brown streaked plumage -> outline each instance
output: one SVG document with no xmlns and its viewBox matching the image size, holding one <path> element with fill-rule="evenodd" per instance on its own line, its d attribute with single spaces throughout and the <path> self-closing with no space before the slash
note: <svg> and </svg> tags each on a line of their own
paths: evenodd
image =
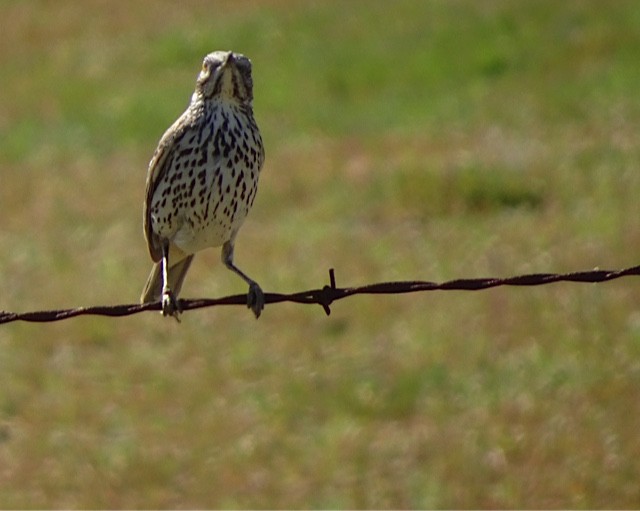
<svg viewBox="0 0 640 511">
<path fill-rule="evenodd" d="M 144 232 L 150 255 L 155 263 L 141 296 L 142 303 L 162 301 L 162 314 L 178 317 L 179 309 L 177 300 L 184 278 L 196 252 L 209 247 L 222 246 L 222 261 L 249 284 L 248 305 L 258 318 L 264 306 L 262 289 L 233 263 L 233 249 L 236 236 L 255 199 L 259 175 L 264 159 L 263 143 L 252 110 L 253 90 L 250 59 L 241 54 L 218 51 L 206 55 L 190 104 L 187 109 L 163 135 L 149 165 L 144 206 Z"/>
</svg>

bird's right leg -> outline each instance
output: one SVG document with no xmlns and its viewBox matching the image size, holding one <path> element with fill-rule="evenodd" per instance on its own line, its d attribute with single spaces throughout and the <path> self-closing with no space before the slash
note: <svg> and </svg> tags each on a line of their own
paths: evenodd
<svg viewBox="0 0 640 511">
<path fill-rule="evenodd" d="M 169 240 L 163 241 L 162 248 L 162 281 L 163 285 L 162 290 L 162 312 L 163 316 L 173 316 L 179 323 L 179 313 L 181 312 L 178 301 L 176 299 L 169 285 Z"/>
<path fill-rule="evenodd" d="M 234 243 L 235 233 L 234 236 L 228 241 L 223 244 L 222 251 L 222 260 L 226 267 L 241 277 L 249 286 L 249 290 L 247 296 L 247 307 L 251 309 L 258 319 L 264 307 L 265 303 L 264 293 L 259 285 L 236 266 L 233 261 Z"/>
</svg>

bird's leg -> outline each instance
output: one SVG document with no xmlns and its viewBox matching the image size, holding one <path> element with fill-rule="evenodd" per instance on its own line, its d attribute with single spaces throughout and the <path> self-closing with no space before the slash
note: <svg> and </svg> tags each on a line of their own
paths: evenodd
<svg viewBox="0 0 640 511">
<path fill-rule="evenodd" d="M 233 238 L 223 244 L 222 251 L 222 260 L 226 267 L 238 275 L 249 285 L 249 289 L 247 297 L 247 307 L 251 309 L 257 318 L 259 317 L 265 303 L 264 293 L 258 284 L 243 272 L 233 263 L 234 242 Z"/>
<path fill-rule="evenodd" d="M 169 286 L 168 274 L 169 268 L 169 241 L 164 241 L 162 245 L 162 277 L 163 281 L 162 296 L 162 312 L 163 316 L 172 316 L 179 322 L 180 307 L 172 291 Z"/>
</svg>

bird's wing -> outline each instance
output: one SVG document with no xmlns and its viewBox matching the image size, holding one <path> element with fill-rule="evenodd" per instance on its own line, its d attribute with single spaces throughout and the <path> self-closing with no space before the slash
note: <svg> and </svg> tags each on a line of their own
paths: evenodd
<svg viewBox="0 0 640 511">
<path fill-rule="evenodd" d="M 171 155 L 179 150 L 182 140 L 188 140 L 197 130 L 192 113 L 187 109 L 163 135 L 149 164 L 146 181 L 146 191 L 145 195 L 143 219 L 144 233 L 150 255 L 155 262 L 159 261 L 162 257 L 162 247 L 159 239 L 152 229 L 150 212 L 154 193 L 158 184 L 166 173 L 172 160 Z"/>
</svg>

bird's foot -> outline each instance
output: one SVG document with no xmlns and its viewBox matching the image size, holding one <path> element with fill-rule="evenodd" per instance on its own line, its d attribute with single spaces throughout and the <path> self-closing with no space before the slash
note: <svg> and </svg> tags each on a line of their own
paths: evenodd
<svg viewBox="0 0 640 511">
<path fill-rule="evenodd" d="M 251 282 L 249 286 L 249 290 L 247 296 L 247 307 L 252 310 L 257 318 L 259 317 L 263 309 L 264 309 L 265 301 L 264 293 L 260 287 L 256 282 Z"/>
<path fill-rule="evenodd" d="M 176 321 L 180 322 L 180 318 L 181 308 L 178 301 L 171 290 L 167 289 L 168 290 L 163 291 L 162 300 L 162 315 L 174 317 Z"/>
</svg>

